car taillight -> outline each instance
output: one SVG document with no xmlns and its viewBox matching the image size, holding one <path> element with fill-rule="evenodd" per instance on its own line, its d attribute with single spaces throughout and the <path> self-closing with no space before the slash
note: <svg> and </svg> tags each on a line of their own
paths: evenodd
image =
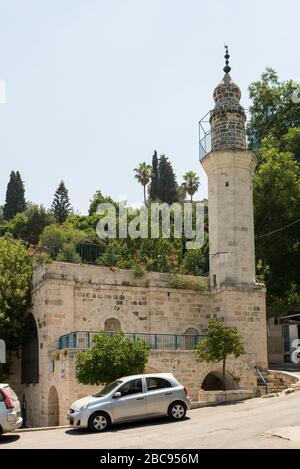
<svg viewBox="0 0 300 469">
<path fill-rule="evenodd" d="M 8 409 L 13 409 L 14 407 L 12 403 L 12 401 L 7 392 L 6 394 L 5 388 L 3 389 L 1 389 L 0 392 L 4 398 L 4 404 L 7 410 Z"/>
<path fill-rule="evenodd" d="M 188 392 L 186 388 L 184 386 L 184 392 L 187 397 L 188 393 Z"/>
</svg>

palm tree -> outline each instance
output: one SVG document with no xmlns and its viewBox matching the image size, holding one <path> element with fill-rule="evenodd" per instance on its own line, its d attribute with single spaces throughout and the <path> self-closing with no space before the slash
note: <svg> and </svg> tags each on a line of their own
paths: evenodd
<svg viewBox="0 0 300 469">
<path fill-rule="evenodd" d="M 147 184 L 149 184 L 151 177 L 152 170 L 152 166 L 148 164 L 145 162 L 141 163 L 140 163 L 138 167 L 134 169 L 135 175 L 135 177 L 138 181 L 143 187 L 144 197 L 144 202 L 146 206 L 146 188 Z"/>
<path fill-rule="evenodd" d="M 188 171 L 183 177 L 184 182 L 183 185 L 185 187 L 186 191 L 190 196 L 191 198 L 191 203 L 193 200 L 193 195 L 196 193 L 200 186 L 200 180 L 196 173 L 192 171 Z"/>
</svg>

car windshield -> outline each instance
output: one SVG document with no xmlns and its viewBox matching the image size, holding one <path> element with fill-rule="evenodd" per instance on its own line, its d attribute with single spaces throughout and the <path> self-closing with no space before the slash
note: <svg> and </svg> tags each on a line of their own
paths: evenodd
<svg viewBox="0 0 300 469">
<path fill-rule="evenodd" d="M 115 389 L 118 385 L 122 383 L 122 381 L 121 380 L 117 380 L 107 385 L 100 391 L 96 394 L 92 396 L 96 397 L 101 397 L 105 396 Z"/>
</svg>

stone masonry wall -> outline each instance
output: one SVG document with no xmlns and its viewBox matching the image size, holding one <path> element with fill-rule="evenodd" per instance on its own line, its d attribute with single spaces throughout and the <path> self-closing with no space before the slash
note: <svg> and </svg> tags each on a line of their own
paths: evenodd
<svg viewBox="0 0 300 469">
<path fill-rule="evenodd" d="M 37 323 L 39 346 L 39 383 L 34 385 L 17 385 L 17 367 L 15 371 L 15 381 L 19 395 L 24 392 L 27 400 L 27 423 L 31 426 L 45 426 L 56 422 L 53 408 L 59 411 L 59 424 L 66 423 L 66 413 L 71 403 L 76 399 L 95 392 L 96 387 L 78 385 L 75 373 L 75 351 L 58 352 L 58 339 L 61 335 L 75 331 L 101 331 L 106 320 L 112 318 L 118 319 L 124 332 L 183 334 L 189 327 L 205 333 L 210 316 L 223 317 L 226 325 L 236 325 L 244 337 L 247 354 L 237 359 L 232 358 L 228 361 L 227 370 L 237 382 L 237 387 L 256 390 L 255 364 L 266 365 L 264 341 L 265 328 L 264 309 L 264 291 L 259 287 L 251 292 L 243 291 L 224 291 L 200 293 L 196 290 L 176 289 L 168 287 L 169 274 L 146 274 L 142 279 L 135 279 L 133 272 L 100 267 L 62 263 L 55 263 L 41 266 L 33 274 L 33 296 L 32 313 Z M 149 363 L 151 369 L 163 372 L 170 371 L 187 387 L 193 400 L 198 400 L 198 392 L 204 379 L 209 372 L 221 370 L 221 364 L 207 364 L 197 362 L 193 351 L 183 351 L 153 350 Z"/>
<path fill-rule="evenodd" d="M 212 286 L 216 287 L 228 284 L 242 284 L 246 285 L 255 284 L 254 224 L 253 219 L 252 176 L 256 163 L 256 155 L 246 151 L 221 151 L 208 154 L 202 161 L 202 164 L 209 177 L 209 234 L 210 256 L 210 277 L 212 281 Z"/>
</svg>

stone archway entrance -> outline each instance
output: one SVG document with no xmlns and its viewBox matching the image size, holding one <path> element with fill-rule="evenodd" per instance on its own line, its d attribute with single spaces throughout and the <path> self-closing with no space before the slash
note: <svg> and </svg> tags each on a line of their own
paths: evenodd
<svg viewBox="0 0 300 469">
<path fill-rule="evenodd" d="M 59 399 L 57 391 L 55 387 L 56 386 L 51 386 L 48 396 L 48 425 L 51 426 L 58 426 L 59 424 Z"/>
<path fill-rule="evenodd" d="M 211 372 L 207 374 L 203 381 L 201 386 L 201 390 L 206 391 L 223 391 L 224 387 L 223 374 L 221 370 L 217 370 Z M 237 385 L 231 374 L 230 375 L 227 371 L 225 374 L 225 380 L 226 390 L 233 390 L 237 389 Z"/>
</svg>

